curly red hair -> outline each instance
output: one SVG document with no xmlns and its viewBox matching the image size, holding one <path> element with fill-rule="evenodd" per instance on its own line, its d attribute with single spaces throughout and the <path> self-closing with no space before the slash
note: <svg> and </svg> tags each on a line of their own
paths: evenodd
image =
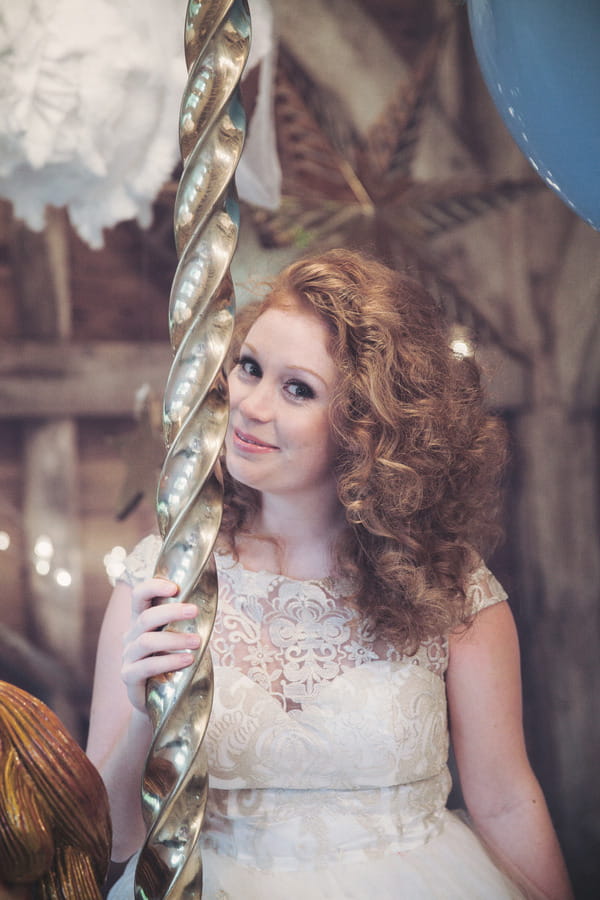
<svg viewBox="0 0 600 900">
<path fill-rule="evenodd" d="M 274 280 L 264 300 L 243 311 L 233 343 L 233 354 L 258 316 L 269 307 L 298 303 L 321 318 L 330 332 L 330 352 L 340 375 L 331 401 L 330 420 L 339 449 L 336 464 L 339 499 L 346 510 L 347 528 L 336 549 L 338 570 L 355 578 L 357 602 L 377 629 L 393 638 L 409 653 L 425 639 L 442 634 L 469 621 L 471 612 L 463 586 L 478 557 L 490 551 L 500 533 L 497 523 L 501 477 L 507 455 L 504 423 L 486 412 L 478 367 L 472 359 L 459 357 L 451 350 L 442 312 L 422 286 L 415 281 L 356 251 L 333 250 L 293 263 Z M 236 531 L 245 527 L 260 504 L 260 496 L 227 477 L 223 532 L 234 549 Z"/>
</svg>

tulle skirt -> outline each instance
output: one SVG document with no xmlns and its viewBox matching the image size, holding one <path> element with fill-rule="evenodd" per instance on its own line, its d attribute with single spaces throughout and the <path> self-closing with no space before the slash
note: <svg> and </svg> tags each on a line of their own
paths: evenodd
<svg viewBox="0 0 600 900">
<path fill-rule="evenodd" d="M 359 862 L 333 862 L 325 868 L 312 869 L 304 867 L 294 871 L 263 870 L 242 864 L 230 857 L 218 854 L 207 848 L 202 851 L 204 878 L 202 900 L 331 900 L 483 900 L 524 900 L 525 895 L 498 869 L 475 834 L 458 815 L 448 811 L 444 815 L 444 827 L 440 833 L 421 846 L 399 853 L 379 853 Z M 135 856 L 109 894 L 109 900 L 134 900 Z"/>
</svg>

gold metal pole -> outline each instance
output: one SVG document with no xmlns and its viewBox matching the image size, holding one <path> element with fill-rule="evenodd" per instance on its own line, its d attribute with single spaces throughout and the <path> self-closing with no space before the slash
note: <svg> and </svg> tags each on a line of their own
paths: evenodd
<svg viewBox="0 0 600 900">
<path fill-rule="evenodd" d="M 164 433 L 168 450 L 158 488 L 157 515 L 164 544 L 154 574 L 171 579 L 181 587 L 176 599 L 197 604 L 200 612 L 192 623 L 177 624 L 173 629 L 196 632 L 202 640 L 194 666 L 148 681 L 147 706 L 154 730 L 143 779 L 142 806 L 148 833 L 136 870 L 136 900 L 195 900 L 202 895 L 202 862 L 198 841 L 204 815 L 208 786 L 207 765 L 203 742 L 212 703 L 213 676 L 208 644 L 217 607 L 217 580 L 212 551 L 222 516 L 222 489 L 216 465 L 227 426 L 228 400 L 223 365 L 231 337 L 234 315 L 234 298 L 229 266 L 237 243 L 239 215 L 233 180 L 245 137 L 245 118 L 237 90 L 250 45 L 250 18 L 246 0 L 189 0 L 185 30 L 185 53 L 189 76 L 180 113 L 180 144 L 184 168 L 175 202 L 174 227 L 179 262 L 172 287 L 169 322 L 174 358 L 164 394 Z"/>
</svg>

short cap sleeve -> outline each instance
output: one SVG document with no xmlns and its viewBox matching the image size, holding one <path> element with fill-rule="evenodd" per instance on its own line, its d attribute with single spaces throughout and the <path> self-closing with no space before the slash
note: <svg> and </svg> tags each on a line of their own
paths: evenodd
<svg viewBox="0 0 600 900">
<path fill-rule="evenodd" d="M 466 587 L 466 594 L 471 604 L 473 614 L 477 613 L 484 609 L 497 603 L 506 600 L 508 596 L 499 582 L 483 562 L 470 574 Z"/>
</svg>

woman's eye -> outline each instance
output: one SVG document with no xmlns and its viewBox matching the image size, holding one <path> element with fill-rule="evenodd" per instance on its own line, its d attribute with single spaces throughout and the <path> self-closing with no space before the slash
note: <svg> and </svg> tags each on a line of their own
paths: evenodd
<svg viewBox="0 0 600 900">
<path fill-rule="evenodd" d="M 296 399 L 310 399 L 314 398 L 315 394 L 312 388 L 304 382 L 298 381 L 288 381 L 285 386 L 286 391 Z"/>
<path fill-rule="evenodd" d="M 258 363 L 250 357 L 245 356 L 240 358 L 237 362 L 238 366 L 245 375 L 258 378 L 263 374 Z"/>
</svg>

